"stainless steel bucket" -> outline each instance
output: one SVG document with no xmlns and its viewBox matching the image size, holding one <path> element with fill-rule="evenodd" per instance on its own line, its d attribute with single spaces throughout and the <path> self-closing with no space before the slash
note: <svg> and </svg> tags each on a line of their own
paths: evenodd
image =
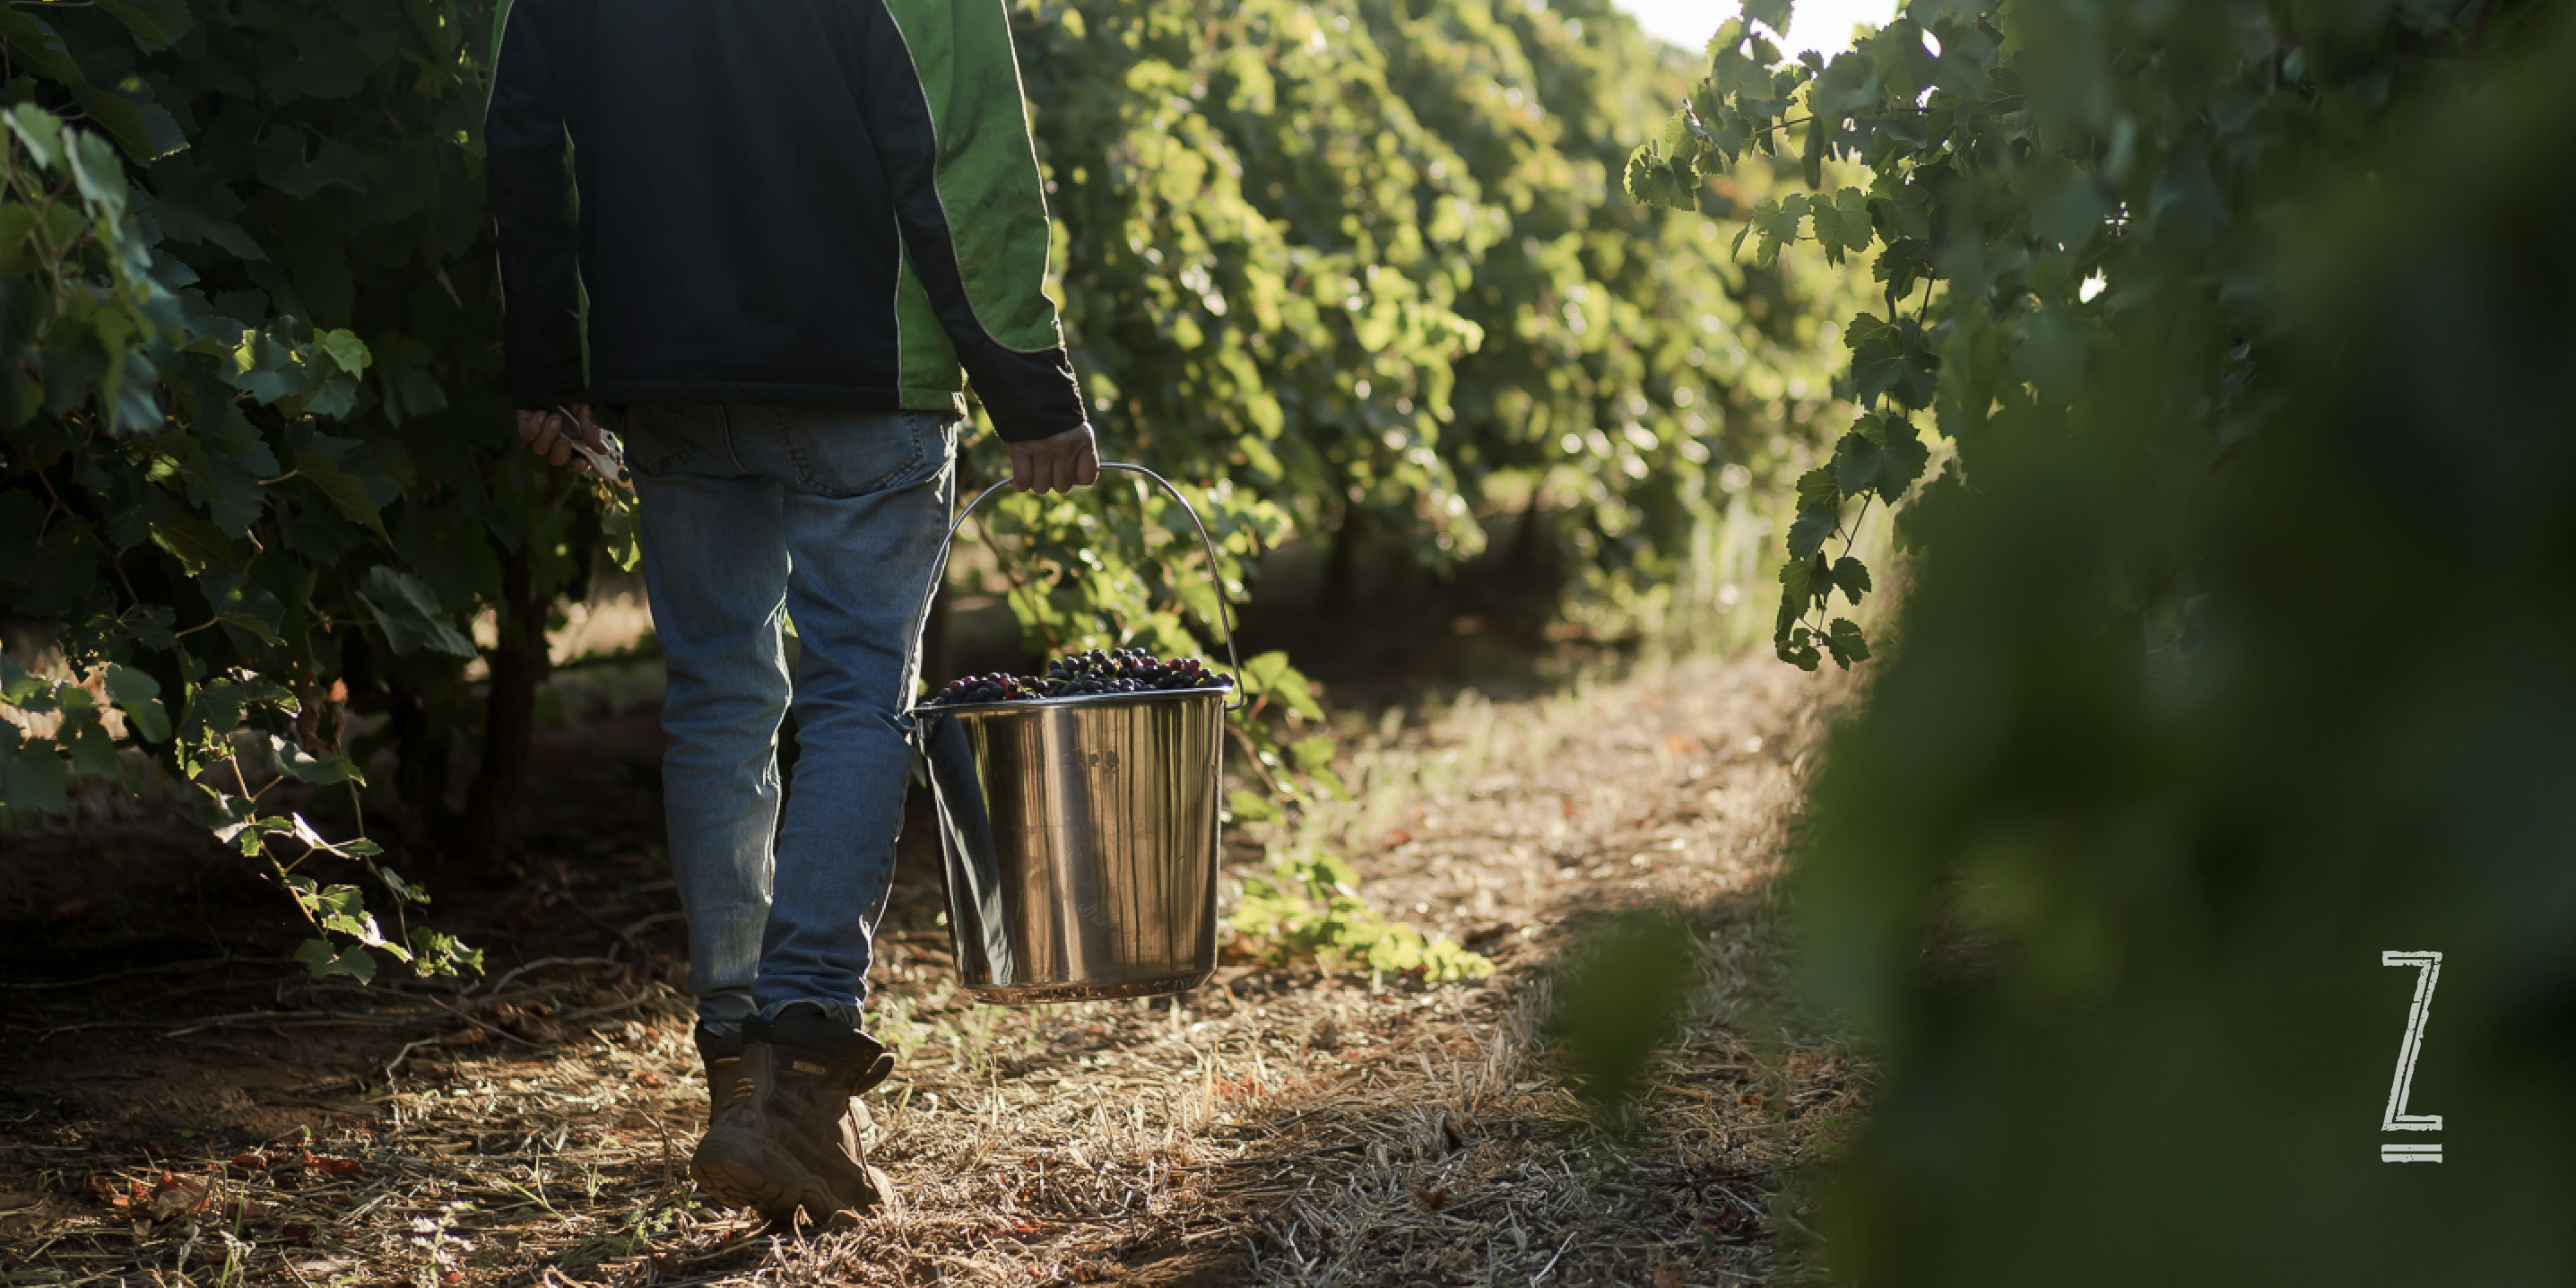
<svg viewBox="0 0 2576 1288">
<path fill-rule="evenodd" d="M 1018 1005 L 1176 993 L 1202 984 L 1214 970 L 1216 868 L 1219 850 L 1219 778 L 1228 688 L 917 707 L 909 713 L 912 740 L 925 759 L 936 805 L 956 966 L 965 991 L 983 1002 Z M 1214 548 L 1194 511 L 1169 483 L 1142 467 L 1104 461 L 1101 469 L 1137 473 L 1162 486 L 1189 513 L 1214 569 Z M 1232 661 L 1230 626 L 1220 593 L 1220 623 Z M 989 490 L 960 512 L 954 535 Z"/>
</svg>

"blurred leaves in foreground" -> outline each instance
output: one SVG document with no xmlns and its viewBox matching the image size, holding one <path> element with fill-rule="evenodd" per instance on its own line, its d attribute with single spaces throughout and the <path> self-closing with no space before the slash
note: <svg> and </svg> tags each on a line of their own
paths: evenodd
<svg viewBox="0 0 2576 1288">
<path fill-rule="evenodd" d="M 2576 169 L 2576 20 L 2541 6 L 2505 41 L 2506 6 L 2452 87 L 2413 103 L 2373 154 L 2325 167 L 2262 217 L 2274 235 L 2261 259 L 2109 285 L 2133 312 L 2124 344 L 2089 353 L 2087 379 L 2103 391 L 2081 431 L 1990 437 L 1958 502 L 1921 515 L 1927 552 L 1869 709 L 1837 735 L 1812 803 L 1812 843 L 1795 880 L 1807 980 L 1878 1048 L 1882 1093 L 1823 1225 L 1839 1275 L 1870 1284 L 2570 1284 L 2576 1266 L 2576 675 L 2560 659 L 2575 618 L 2576 248 L 2565 233 Z M 2253 344 L 2264 361 L 2229 384 L 2228 433 L 2178 430 L 2152 395 L 2178 354 Z M 2445 1119 L 2439 1134 L 2381 1131 L 2415 972 L 2382 967 L 2385 949 L 2447 954 L 2408 1108 Z M 2384 1165 L 2380 1144 L 2437 1142 L 2441 1164 Z M 2205 302 L 2224 286 L 2252 334 L 2227 334 Z M 2162 599 L 2139 576 L 2186 568 L 2189 594 Z"/>
<path fill-rule="evenodd" d="M 1599 1106 L 1623 1105 L 1639 1091 L 1653 1053 L 1674 1035 L 1694 976 L 1690 931 L 1681 916 L 1667 910 L 1628 912 L 1588 930 L 1579 940 L 1557 985 L 1550 1026 L 1565 1044 L 1576 1091 Z"/>
</svg>

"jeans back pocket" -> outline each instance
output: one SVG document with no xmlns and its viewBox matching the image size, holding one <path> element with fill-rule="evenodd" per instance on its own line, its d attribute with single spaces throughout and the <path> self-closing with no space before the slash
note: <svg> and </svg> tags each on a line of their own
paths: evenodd
<svg viewBox="0 0 2576 1288">
<path fill-rule="evenodd" d="M 833 498 L 847 498 L 910 485 L 930 476 L 947 463 L 954 450 L 956 417 L 952 413 L 925 411 L 879 411 L 830 408 L 774 407 L 763 409 L 788 464 L 794 485 L 806 492 Z"/>
<path fill-rule="evenodd" d="M 701 416 L 716 409 L 674 405 L 632 404 L 625 410 L 622 437 L 630 467 L 640 474 L 657 478 L 668 474 L 702 453 L 689 424 L 693 414 Z"/>
</svg>

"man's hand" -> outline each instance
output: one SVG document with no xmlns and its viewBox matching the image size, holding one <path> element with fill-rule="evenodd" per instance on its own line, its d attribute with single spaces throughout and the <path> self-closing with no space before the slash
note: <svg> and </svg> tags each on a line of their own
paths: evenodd
<svg viewBox="0 0 2576 1288">
<path fill-rule="evenodd" d="M 518 410 L 515 414 L 519 435 L 531 450 L 555 466 L 572 465 L 576 472 L 589 469 L 588 463 L 576 455 L 572 443 L 575 439 L 597 450 L 604 446 L 599 430 L 591 421 L 587 404 L 570 404 L 563 406 L 539 410 Z"/>
<path fill-rule="evenodd" d="M 1075 488 L 1090 485 L 1097 481 L 1099 461 L 1093 433 L 1088 424 L 1044 438 L 1006 444 L 1012 468 L 1011 486 L 1022 492 L 1069 492 Z"/>
</svg>

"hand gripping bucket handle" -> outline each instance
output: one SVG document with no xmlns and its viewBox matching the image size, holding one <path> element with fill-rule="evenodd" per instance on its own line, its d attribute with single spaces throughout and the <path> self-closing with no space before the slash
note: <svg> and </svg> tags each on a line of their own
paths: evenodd
<svg viewBox="0 0 2576 1288">
<path fill-rule="evenodd" d="M 1235 677 L 1234 693 L 1225 705 L 1228 712 L 1242 709 L 1246 687 L 1231 632 L 1230 613 L 1214 545 L 1199 515 L 1175 485 L 1147 467 L 1123 462 L 1103 461 L 1097 466 L 1103 472 L 1122 472 L 1142 476 L 1160 487 L 1189 516 L 1208 560 L 1208 574 L 1215 593 L 1221 635 L 1231 673 Z M 945 570 L 953 544 L 968 518 L 983 501 L 1007 489 L 1008 484 L 997 484 L 976 495 L 962 508 L 943 540 L 924 599 L 908 639 L 919 641 L 926 628 L 932 605 L 944 581 Z"/>
</svg>

